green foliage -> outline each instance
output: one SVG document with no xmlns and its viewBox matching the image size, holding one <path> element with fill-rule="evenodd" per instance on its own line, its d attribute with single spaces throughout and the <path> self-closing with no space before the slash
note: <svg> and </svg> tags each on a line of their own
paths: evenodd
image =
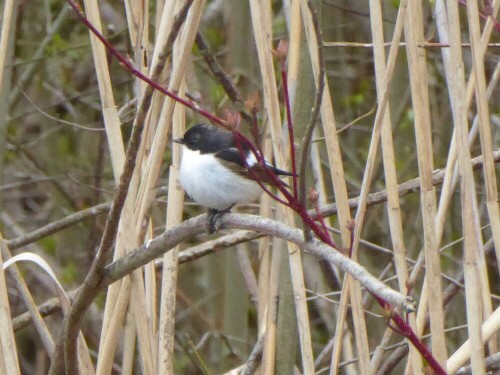
<svg viewBox="0 0 500 375">
<path fill-rule="evenodd" d="M 73 261 L 69 261 L 64 267 L 61 276 L 61 282 L 64 284 L 71 284 L 75 282 L 78 278 L 80 267 Z"/>
<path fill-rule="evenodd" d="M 58 153 L 62 156 L 69 156 L 72 152 L 73 147 L 71 144 L 70 136 L 69 138 L 66 134 L 62 134 L 57 137 L 57 144 L 56 148 Z"/>
<path fill-rule="evenodd" d="M 51 57 L 53 57 L 57 54 L 67 51 L 69 46 L 70 46 L 67 40 L 63 38 L 61 34 L 57 33 L 53 35 L 51 43 L 47 46 L 46 51 Z"/>
<path fill-rule="evenodd" d="M 273 34 L 279 37 L 287 38 L 287 27 L 286 20 L 284 16 L 278 16 L 273 18 Z"/>
<path fill-rule="evenodd" d="M 210 87 L 210 101 L 215 104 L 214 105 L 216 108 L 220 102 L 221 103 L 226 96 L 226 94 L 224 90 L 219 86 L 214 85 Z"/>
<path fill-rule="evenodd" d="M 48 236 L 38 241 L 39 245 L 45 250 L 48 255 L 53 256 L 56 254 L 57 246 L 57 240 L 55 236 Z"/>
</svg>

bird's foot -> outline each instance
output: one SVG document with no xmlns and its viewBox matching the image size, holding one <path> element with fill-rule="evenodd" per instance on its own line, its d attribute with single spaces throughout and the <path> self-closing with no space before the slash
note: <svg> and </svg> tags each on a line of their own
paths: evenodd
<svg viewBox="0 0 500 375">
<path fill-rule="evenodd" d="M 220 225 L 218 225 L 218 221 L 227 213 L 233 208 L 235 204 L 233 204 L 227 208 L 222 210 L 218 210 L 209 208 L 208 210 L 207 217 L 207 231 L 210 235 L 211 234 L 215 233 L 219 228 L 220 230 Z"/>
</svg>

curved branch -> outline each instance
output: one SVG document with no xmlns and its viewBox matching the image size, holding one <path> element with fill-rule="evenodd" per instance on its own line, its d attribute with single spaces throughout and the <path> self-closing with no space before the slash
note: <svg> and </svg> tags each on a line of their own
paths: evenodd
<svg viewBox="0 0 500 375">
<path fill-rule="evenodd" d="M 413 302 L 410 298 L 399 293 L 388 287 L 370 274 L 365 268 L 332 248 L 319 241 L 305 242 L 302 231 L 288 226 L 281 222 L 257 216 L 244 214 L 227 214 L 221 220 L 222 227 L 230 229 L 246 229 L 281 238 L 294 243 L 309 253 L 333 263 L 344 271 L 350 274 L 372 293 L 386 300 L 394 306 L 400 307 L 409 312 L 414 309 Z M 206 225 L 206 215 L 202 215 L 183 222 L 179 225 L 166 231 L 161 235 L 116 261 L 105 267 L 102 278 L 96 287 L 100 290 L 129 274 L 134 270 L 170 250 L 178 244 L 204 232 Z"/>
</svg>

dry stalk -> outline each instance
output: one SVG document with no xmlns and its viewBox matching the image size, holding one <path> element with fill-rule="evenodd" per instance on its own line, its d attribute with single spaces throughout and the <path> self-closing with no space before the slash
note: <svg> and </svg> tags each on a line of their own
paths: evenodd
<svg viewBox="0 0 500 375">
<path fill-rule="evenodd" d="M 2 254 L 7 248 L 4 239 L 0 233 L 0 246 L 2 250 L 0 253 L 0 265 L 1 269 L 0 276 L 0 327 L 1 331 L 0 338 L 0 350 L 1 354 L 0 367 L 0 371 L 6 374 L 20 375 L 20 370 L 13 328 L 7 291 L 8 290 L 5 278 L 5 272 L 3 272 L 3 258 Z"/>
<path fill-rule="evenodd" d="M 173 251 L 165 254 L 163 258 L 164 265 L 162 275 L 161 297 L 159 302 L 160 311 L 157 350 L 158 352 L 158 364 L 157 371 L 160 373 L 170 374 L 174 372 L 174 351 L 176 307 L 176 297 L 178 270 L 178 263 L 179 247 L 175 247 Z M 178 188 L 179 171 L 181 156 L 181 147 L 172 147 L 172 161 L 169 171 L 169 178 L 167 207 L 166 218 L 166 229 L 179 224 L 182 220 L 183 207 L 184 199 L 184 192 Z M 172 138 L 181 138 L 184 132 L 185 120 L 185 107 L 176 106 L 173 114 L 172 123 Z M 178 43 L 175 44 L 173 54 L 174 65 L 177 56 L 182 54 Z M 182 96 L 185 90 L 185 83 L 182 83 L 179 93 Z"/>
<path fill-rule="evenodd" d="M 439 243 L 442 237 L 449 203 L 458 180 L 457 176 L 458 172 L 456 167 L 457 147 L 457 138 L 454 130 L 451 142 L 446 167 L 437 214 L 435 219 L 436 237 Z M 417 317 L 418 334 L 422 334 L 424 325 L 425 315 L 427 311 L 428 298 L 427 291 L 427 278 L 424 279 Z M 444 2 L 441 0 L 436 2 L 436 12 L 440 37 L 447 41 L 448 37 L 442 32 L 446 30 L 447 18 L 440 14 L 444 8 Z M 481 52 L 484 57 L 485 50 L 493 28 L 493 22 L 488 21 L 485 26 L 482 38 Z M 475 81 L 474 76 L 472 74 L 467 85 L 467 92 L 466 97 L 467 109 L 470 105 L 473 97 Z M 423 261 L 423 253 L 420 254 L 418 262 L 411 275 L 410 283 L 414 282 L 422 269 Z M 493 7 L 493 15 L 496 15 L 500 7 L 500 1 L 496 0 Z M 469 135 L 469 145 L 473 142 L 476 133 L 472 129 Z M 449 59 L 448 54 L 448 49 L 443 49 L 443 58 L 445 62 Z M 491 87 L 496 87 L 496 81 L 494 75 L 490 83 Z"/>
<path fill-rule="evenodd" d="M 419 170 L 422 186 L 420 203 L 423 221 L 425 252 L 427 284 L 427 292 L 433 303 L 429 308 L 430 312 L 431 342 L 432 352 L 440 364 L 444 367 L 447 357 L 444 332 L 444 316 L 442 298 L 441 277 L 440 279 L 441 270 L 434 223 L 436 212 L 436 200 L 435 191 L 432 185 L 432 172 L 433 166 L 431 128 L 429 106 L 425 52 L 417 49 L 417 44 L 424 41 L 423 33 L 422 9 L 420 4 L 410 1 L 408 7 L 405 28 L 405 33 L 407 44 L 408 62 L 414 112 L 415 116 L 415 129 Z"/>
<path fill-rule="evenodd" d="M 451 356 L 447 361 L 447 369 L 449 373 L 454 374 L 471 358 L 471 354 L 475 348 L 473 348 L 470 340 L 468 340 Z M 497 308 L 491 316 L 482 324 L 481 331 L 481 335 L 483 340 L 483 344 L 487 342 L 490 338 L 500 330 L 500 308 Z M 484 368 L 480 371 L 484 371 Z"/>
<path fill-rule="evenodd" d="M 474 178 L 470 164 L 470 151 L 468 145 L 468 126 L 465 102 L 465 80 L 464 65 L 460 45 L 461 40 L 460 33 L 460 22 L 458 4 L 447 1 L 449 35 L 451 47 L 449 73 L 453 72 L 453 78 L 449 80 L 451 101 L 454 124 L 456 130 L 458 146 L 458 159 L 461 187 L 462 226 L 464 242 L 464 261 L 463 265 L 465 280 L 465 288 L 466 304 L 469 339 L 474 349 L 471 356 L 471 361 L 474 372 L 480 375 L 485 373 L 484 353 L 482 346 L 481 328 L 482 320 L 481 282 L 479 276 L 481 269 L 479 259 L 479 249 L 482 245 L 482 241 L 478 213 Z"/>
<path fill-rule="evenodd" d="M 278 252 L 272 251 L 272 241 L 268 236 L 259 241 L 259 283 L 258 302 L 259 334 L 264 336 L 264 345 L 262 359 L 262 374 L 272 374 L 274 370 L 276 349 L 277 326 L 276 322 L 280 264 L 282 259 L 282 253 Z M 273 213 L 272 208 L 272 199 L 267 193 L 261 197 L 259 214 L 263 217 L 272 217 Z M 269 138 L 264 136 L 264 141 L 263 150 L 266 155 L 272 154 L 272 146 Z"/>
<path fill-rule="evenodd" d="M 475 91 L 477 109 L 482 153 L 484 157 L 484 166 L 483 170 L 484 174 L 486 193 L 486 205 L 494 241 L 496 249 L 500 249 L 500 214 L 498 198 L 497 178 L 494 163 L 493 156 L 492 131 L 490 121 L 490 114 L 488 102 L 484 64 L 484 55 L 480 35 L 479 14 L 477 2 L 467 2 L 469 26 L 469 32 L 472 44 L 473 70 L 471 77 L 474 77 L 476 90 Z"/>
<path fill-rule="evenodd" d="M 343 163 L 337 134 L 336 125 L 331 96 L 328 82 L 325 81 L 325 86 L 320 111 L 327 150 L 328 160 L 331 170 L 331 179 L 333 186 L 338 209 L 338 219 L 340 224 L 342 241 L 342 246 L 345 247 L 349 246 L 350 234 L 347 228 L 347 224 L 351 221 Z M 312 69 L 315 76 L 319 76 L 320 66 L 318 48 L 318 43 L 311 14 L 310 13 L 306 0 L 301 0 L 301 10 L 307 39 L 310 51 Z M 332 356 L 332 360 L 335 365 L 331 367 L 337 371 L 342 345 L 342 335 L 345 318 L 345 310 L 339 309 L 338 318 L 336 324 L 336 351 Z M 346 294 L 341 302 L 341 306 L 346 306 L 348 295 Z"/>
<path fill-rule="evenodd" d="M 408 271 L 406 263 L 406 250 L 404 239 L 401 211 L 400 209 L 394 148 L 392 136 L 392 124 L 390 112 L 386 111 L 382 121 L 381 137 L 382 147 L 382 155 L 384 168 L 387 193 L 387 211 L 389 219 L 390 232 L 394 251 L 394 260 L 400 292 L 407 293 L 407 289 Z M 386 63 L 385 50 L 383 46 L 384 36 L 381 4 L 377 1 L 370 1 L 371 24 L 374 48 L 374 55 L 375 73 L 378 101 L 382 102 L 386 85 Z M 414 347 L 410 346 L 410 355 L 409 360 L 413 365 L 415 375 L 421 374 L 420 360 L 420 355 Z M 373 355 L 371 362 L 371 367 L 376 370 L 382 360 L 382 352 L 379 352 L 380 355 Z M 412 329 L 416 330 L 415 314 L 410 314 L 409 321 Z M 388 327 L 382 339 L 388 340 L 391 336 L 393 331 Z M 389 105 L 388 99 L 386 104 Z"/>
<path fill-rule="evenodd" d="M 264 95 L 264 101 L 270 126 L 270 130 L 272 138 L 274 153 L 278 167 L 287 169 L 287 154 L 284 148 L 284 142 L 281 136 L 281 122 L 279 110 L 280 106 L 278 96 L 276 80 L 271 52 L 272 46 L 271 13 L 270 4 L 264 5 L 264 1 L 251 0 L 250 5 L 252 21 L 262 79 Z M 301 254 L 300 249 L 293 245 L 289 245 L 289 260 L 297 314 L 303 370 L 306 373 L 314 373 L 314 368 L 309 321 L 307 309 Z M 278 217 L 291 226 L 294 222 L 293 212 L 280 205 L 278 209 Z M 272 309 L 268 309 L 268 314 L 272 313 Z M 289 147 L 295 147 L 292 143 Z"/>
<path fill-rule="evenodd" d="M 360 200 L 355 219 L 354 240 L 352 245 L 353 249 L 353 255 L 356 256 L 359 241 L 363 224 L 366 206 L 366 200 L 370 186 L 373 174 L 380 135 L 381 130 L 389 96 L 389 91 L 398 50 L 397 45 L 401 37 L 403 25 L 406 15 L 407 1 L 401 1 L 399 9 L 387 64 L 385 86 L 383 89 L 383 95 L 380 101 L 374 122 L 374 127 L 367 159 L 367 164 L 363 178 L 360 195 Z M 334 350 L 334 355 L 332 355 L 332 361 L 331 368 L 338 365 L 339 356 Z M 361 310 L 361 305 L 357 307 Z M 342 330 L 337 332 L 341 334 Z"/>
</svg>

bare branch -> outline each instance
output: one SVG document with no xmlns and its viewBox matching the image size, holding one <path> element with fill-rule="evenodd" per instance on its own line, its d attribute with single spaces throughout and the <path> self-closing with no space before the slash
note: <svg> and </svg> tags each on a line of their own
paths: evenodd
<svg viewBox="0 0 500 375">
<path fill-rule="evenodd" d="M 22 236 L 6 241 L 8 247 L 12 250 L 14 250 L 53 234 L 79 222 L 87 218 L 99 215 L 100 214 L 109 211 L 112 202 L 106 202 L 72 214 L 60 220 L 48 224 Z"/>
<path fill-rule="evenodd" d="M 247 113 L 244 109 L 244 104 L 240 94 L 232 82 L 228 74 L 227 74 L 211 52 L 205 39 L 202 33 L 198 32 L 195 39 L 196 44 L 210 70 L 222 87 L 233 104 L 234 104 L 241 115 L 247 122 L 252 122 L 252 116 Z"/>
<path fill-rule="evenodd" d="M 264 336 L 261 336 L 258 340 L 253 349 L 240 375 L 251 375 L 255 373 L 260 362 L 262 356 L 264 344 Z"/>
<path fill-rule="evenodd" d="M 486 358 L 485 359 L 486 371 L 490 372 L 488 371 L 500 370 L 500 353 L 496 353 Z M 471 366 L 467 366 L 460 369 L 460 370 L 456 372 L 456 375 L 473 375 L 472 371 Z"/>
<path fill-rule="evenodd" d="M 413 311 L 413 301 L 407 297 L 391 289 L 370 274 L 361 266 L 344 255 L 321 242 L 316 240 L 306 243 L 303 238 L 302 231 L 288 226 L 283 223 L 274 220 L 252 215 L 234 214 L 227 214 L 221 220 L 221 224 L 224 228 L 233 229 L 243 229 L 252 230 L 263 234 L 270 235 L 284 239 L 297 245 L 313 255 L 333 263 L 344 271 L 350 274 L 372 293 L 386 300 L 394 306 L 402 307 L 406 311 Z M 170 250 L 178 244 L 204 232 L 206 225 L 206 216 L 202 215 L 185 221 L 179 225 L 166 231 L 161 235 L 109 265 L 104 270 L 102 278 L 96 286 L 97 292 L 105 287 L 129 274 L 134 270 Z"/>
</svg>

